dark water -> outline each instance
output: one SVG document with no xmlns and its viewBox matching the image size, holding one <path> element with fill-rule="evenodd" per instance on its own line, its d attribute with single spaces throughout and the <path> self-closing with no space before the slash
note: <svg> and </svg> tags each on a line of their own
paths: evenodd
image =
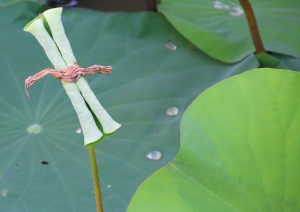
<svg viewBox="0 0 300 212">
<path fill-rule="evenodd" d="M 88 8 L 101 11 L 121 11 L 132 12 L 143 11 L 147 10 L 146 5 L 146 0 L 47 0 L 47 5 L 54 7 L 62 6 L 65 7 L 77 7 Z"/>
</svg>

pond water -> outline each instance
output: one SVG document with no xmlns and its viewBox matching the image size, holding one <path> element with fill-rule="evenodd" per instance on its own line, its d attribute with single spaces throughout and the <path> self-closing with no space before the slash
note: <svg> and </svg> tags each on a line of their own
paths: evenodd
<svg viewBox="0 0 300 212">
<path fill-rule="evenodd" d="M 119 11 L 132 12 L 143 11 L 147 10 L 146 5 L 146 0 L 125 0 L 127 1 L 121 0 L 46 0 L 46 4 L 52 7 L 61 7 L 59 6 L 68 7 L 77 7 L 86 8 L 103 11 Z"/>
</svg>

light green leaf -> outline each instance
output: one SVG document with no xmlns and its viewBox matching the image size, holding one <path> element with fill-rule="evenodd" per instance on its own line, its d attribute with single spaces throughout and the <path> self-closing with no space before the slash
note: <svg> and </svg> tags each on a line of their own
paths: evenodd
<svg viewBox="0 0 300 212">
<path fill-rule="evenodd" d="M 256 69 L 225 80 L 209 88 L 199 96 L 189 107 L 184 114 L 181 123 L 181 148 L 179 153 L 173 161 L 147 179 L 136 192 L 129 206 L 128 212 L 137 211 L 191 211 L 249 211 L 253 212 L 264 211 L 299 211 L 300 185 L 299 171 L 300 165 L 300 135 L 299 131 L 300 113 L 300 73 L 286 70 L 272 69 Z"/>
<path fill-rule="evenodd" d="M 158 10 L 163 13 L 166 17 L 179 32 L 198 47 L 212 57 L 222 61 L 230 63 L 239 61 L 255 51 L 245 14 L 237 0 L 212 1 L 200 0 L 163 0 L 158 6 Z M 300 57 L 300 45 L 296 45 L 299 39 L 298 36 L 300 33 L 300 7 L 298 0 L 283 1 L 279 0 L 268 1 L 252 0 L 250 2 L 254 10 L 262 40 L 266 50 L 296 57 Z"/>
<path fill-rule="evenodd" d="M 122 126 L 117 132 L 95 147 L 98 159 L 105 210 L 114 212 L 125 211 L 131 198 L 138 186 L 142 182 L 152 173 L 172 160 L 179 150 L 179 122 L 186 107 L 206 88 L 227 77 L 255 68 L 258 64 L 254 56 L 250 56 L 240 63 L 232 65 L 224 64 L 212 59 L 194 47 L 175 30 L 161 14 L 147 13 L 102 13 L 89 10 L 72 10 L 64 10 L 62 18 L 66 33 L 78 62 L 83 68 L 94 64 L 109 65 L 113 67 L 111 75 L 94 75 L 86 78 L 95 94 L 105 108 Z M 0 18 L 1 31 L 0 36 L 0 69 L 3 74 L 0 78 L 0 191 L 7 190 L 6 197 L 0 196 L 1 210 L 14 212 L 25 211 L 35 212 L 72 211 L 95 212 L 95 204 L 89 158 L 87 148 L 82 145 L 83 135 L 76 132 L 80 125 L 74 109 L 59 80 L 48 76 L 35 83 L 29 90 L 31 98 L 29 101 L 24 90 L 24 81 L 28 76 L 48 67 L 53 67 L 35 38 L 22 30 L 25 25 L 45 9 L 33 3 L 20 3 L 1 9 Z M 146 154 L 153 150 L 159 150 L 163 155 L 160 161 L 151 161 L 146 158 Z M 179 107 L 179 116 L 168 117 L 165 112 L 170 107 Z M 169 37 L 177 47 L 177 51 L 170 51 L 164 47 Z M 44 165 L 43 161 L 47 161 L 49 165 Z"/>
</svg>

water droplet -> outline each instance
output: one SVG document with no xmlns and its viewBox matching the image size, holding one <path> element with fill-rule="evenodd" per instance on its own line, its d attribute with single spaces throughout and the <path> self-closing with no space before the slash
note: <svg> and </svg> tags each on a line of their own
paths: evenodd
<svg viewBox="0 0 300 212">
<path fill-rule="evenodd" d="M 34 124 L 30 125 L 27 129 L 27 132 L 31 134 L 39 134 L 40 133 L 42 128 L 41 127 L 39 124 Z"/>
<path fill-rule="evenodd" d="M 229 10 L 230 7 L 227 5 L 219 1 L 214 1 L 214 4 L 213 5 L 215 9 L 222 9 Z"/>
<path fill-rule="evenodd" d="M 177 48 L 177 47 L 174 43 L 170 42 L 168 42 L 165 44 L 165 48 L 171 51 L 175 51 Z"/>
<path fill-rule="evenodd" d="M 111 188 L 111 185 L 107 185 L 107 188 Z"/>
<path fill-rule="evenodd" d="M 8 190 L 7 189 L 3 189 L 2 191 L 1 189 L 1 193 L 3 197 L 6 197 L 8 193 Z"/>
<path fill-rule="evenodd" d="M 80 129 L 79 127 L 76 131 L 76 133 L 80 134 L 82 131 L 81 127 Z"/>
<path fill-rule="evenodd" d="M 231 16 L 236 17 L 242 15 L 244 12 L 245 11 L 241 8 L 237 6 L 235 7 L 233 7 L 229 13 Z"/>
<path fill-rule="evenodd" d="M 171 107 L 166 110 L 166 115 L 172 117 L 174 117 L 178 115 L 179 113 L 179 109 L 176 107 Z"/>
<path fill-rule="evenodd" d="M 149 151 L 151 152 L 147 153 L 146 157 L 150 160 L 160 160 L 162 156 L 162 153 L 156 150 L 152 150 L 154 151 Z"/>
</svg>

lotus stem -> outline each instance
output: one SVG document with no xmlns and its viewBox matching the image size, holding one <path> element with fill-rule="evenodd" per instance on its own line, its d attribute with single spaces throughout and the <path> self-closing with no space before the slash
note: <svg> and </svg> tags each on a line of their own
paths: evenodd
<svg viewBox="0 0 300 212">
<path fill-rule="evenodd" d="M 91 165 L 93 178 L 94 182 L 94 191 L 95 195 L 96 203 L 97 212 L 101 212 L 105 211 L 103 209 L 102 199 L 100 183 L 99 173 L 98 170 L 96 156 L 95 152 L 94 145 L 89 145 L 91 146 L 88 146 L 90 158 Z"/>
<path fill-rule="evenodd" d="M 248 23 L 250 30 L 253 42 L 256 50 L 256 54 L 262 53 L 266 51 L 265 50 L 259 33 L 258 27 L 254 13 L 251 5 L 249 1 L 247 0 L 239 0 L 239 1 L 245 12 Z"/>
</svg>

